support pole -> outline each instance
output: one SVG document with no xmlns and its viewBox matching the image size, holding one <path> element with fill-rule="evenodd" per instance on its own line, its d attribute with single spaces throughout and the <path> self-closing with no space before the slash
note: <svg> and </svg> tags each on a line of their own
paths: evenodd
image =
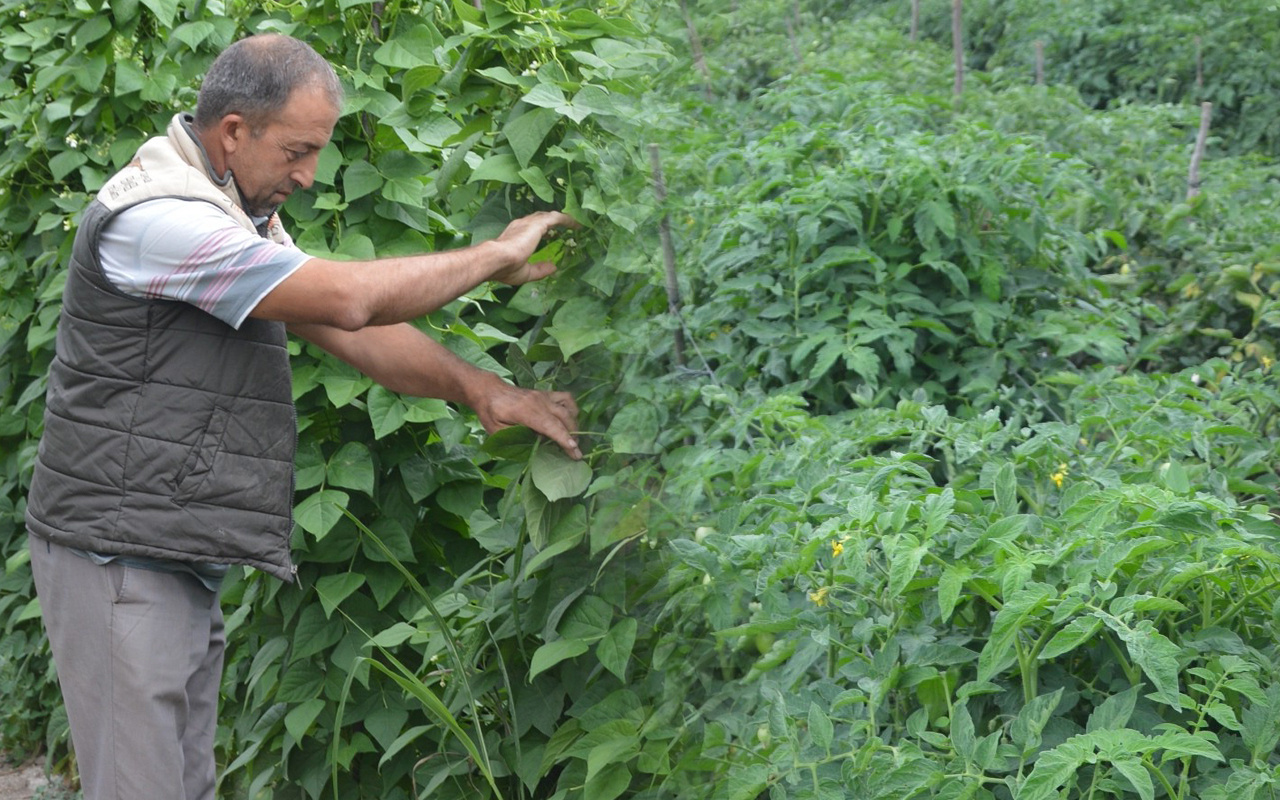
<svg viewBox="0 0 1280 800">
<path fill-rule="evenodd" d="M 918 39 L 919 22 L 920 12 L 920 0 L 911 0 L 911 12 L 910 35 L 910 41 L 915 43 Z"/>
<path fill-rule="evenodd" d="M 669 214 L 663 209 L 659 224 L 659 228 L 665 271 L 668 310 L 676 323 L 674 331 L 674 349 L 676 362 L 679 367 L 686 366 L 685 346 L 681 316 L 681 301 L 676 271 L 675 252 L 670 229 Z M 649 148 L 655 195 L 660 208 L 665 208 L 667 193 L 661 163 L 660 152 L 657 144 L 650 144 Z"/>
<path fill-rule="evenodd" d="M 1205 148 L 1210 125 L 1212 110 L 1212 103 L 1204 101 L 1201 105 L 1201 117 L 1199 130 L 1189 169 L 1188 178 L 1187 201 L 1199 195 L 1200 191 L 1200 175 L 1199 170 Z"/>
<path fill-rule="evenodd" d="M 688 8 L 687 0 L 680 0 L 679 4 L 685 23 L 690 42 L 691 55 L 694 63 L 704 80 L 704 96 L 710 102 L 713 98 L 710 72 L 706 62 L 699 34 Z"/>
<path fill-rule="evenodd" d="M 1035 45 L 1035 82 L 1037 86 L 1044 86 L 1044 44 L 1042 40 L 1036 40 Z"/>
<path fill-rule="evenodd" d="M 1202 37 L 1198 35 L 1194 37 L 1195 49 L 1196 72 L 1195 83 L 1197 90 L 1203 89 L 1203 64 Z"/>
<path fill-rule="evenodd" d="M 786 29 L 795 62 L 795 69 L 798 73 L 803 67 L 803 55 L 798 42 L 797 33 L 797 26 L 791 16 L 786 16 L 785 21 Z"/>
<path fill-rule="evenodd" d="M 955 78 L 953 90 L 953 95 L 958 98 L 963 93 L 964 73 L 964 64 L 962 18 L 962 0 L 952 0 L 952 33 L 955 67 Z"/>
</svg>

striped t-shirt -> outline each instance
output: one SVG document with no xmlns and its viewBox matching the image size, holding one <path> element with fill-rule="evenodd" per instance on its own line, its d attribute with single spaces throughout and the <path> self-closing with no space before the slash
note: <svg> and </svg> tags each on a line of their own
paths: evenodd
<svg viewBox="0 0 1280 800">
<path fill-rule="evenodd" d="M 133 297 L 188 302 L 237 329 L 261 299 L 311 257 L 289 243 L 282 246 L 248 231 L 211 203 L 185 199 L 161 199 L 144 202 L 119 213 L 103 230 L 99 251 L 105 274 L 118 289 Z"/>
</svg>

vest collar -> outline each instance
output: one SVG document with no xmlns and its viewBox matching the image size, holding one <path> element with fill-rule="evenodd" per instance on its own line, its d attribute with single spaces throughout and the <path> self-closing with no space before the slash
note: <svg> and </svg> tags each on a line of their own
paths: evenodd
<svg viewBox="0 0 1280 800">
<path fill-rule="evenodd" d="M 214 169 L 206 149 L 194 129 L 194 116 L 188 112 L 174 115 L 166 130 L 166 137 L 176 153 L 188 165 L 203 172 L 214 186 L 248 217 L 258 234 L 279 242 L 284 231 L 278 216 L 275 212 L 265 218 L 248 215 L 243 198 L 230 168 L 221 175 Z"/>
</svg>

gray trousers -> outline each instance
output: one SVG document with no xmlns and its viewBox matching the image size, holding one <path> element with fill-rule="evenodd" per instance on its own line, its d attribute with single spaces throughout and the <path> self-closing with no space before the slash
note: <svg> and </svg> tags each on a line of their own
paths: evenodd
<svg viewBox="0 0 1280 800">
<path fill-rule="evenodd" d="M 67 713 L 85 800 L 213 800 L 215 785 L 214 740 L 225 640 L 219 597 L 190 575 L 159 572 L 114 563 L 99 565 L 71 551 L 33 536 L 30 540 L 31 565 Z"/>
</svg>

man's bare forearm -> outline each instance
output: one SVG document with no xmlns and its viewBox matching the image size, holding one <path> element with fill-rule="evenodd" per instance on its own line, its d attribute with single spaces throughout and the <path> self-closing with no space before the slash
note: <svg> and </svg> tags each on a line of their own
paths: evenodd
<svg viewBox="0 0 1280 800">
<path fill-rule="evenodd" d="M 327 325 L 301 323 L 288 326 L 291 332 L 313 343 L 351 365 L 389 390 L 411 396 L 437 398 L 475 408 L 485 385 L 502 382 L 500 377 L 470 364 L 410 324 L 372 326 L 356 331 L 347 331 Z"/>
<path fill-rule="evenodd" d="M 491 279 L 514 285 L 541 279 L 555 272 L 554 264 L 528 262 L 543 237 L 551 228 L 574 224 L 572 219 L 560 212 L 538 212 L 511 222 L 497 239 L 462 249 L 370 261 L 344 262 L 312 257 L 259 301 L 251 316 L 294 324 L 321 324 L 349 331 L 413 320 L 438 309 Z"/>
</svg>

